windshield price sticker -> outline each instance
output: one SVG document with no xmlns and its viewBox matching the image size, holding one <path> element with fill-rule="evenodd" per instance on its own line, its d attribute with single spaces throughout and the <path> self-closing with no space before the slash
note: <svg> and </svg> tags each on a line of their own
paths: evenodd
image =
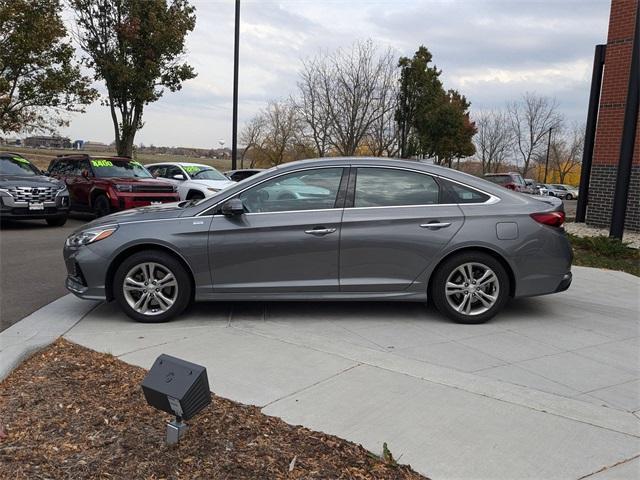
<svg viewBox="0 0 640 480">
<path fill-rule="evenodd" d="M 92 166 L 97 167 L 112 167 L 113 165 L 113 163 L 111 161 L 107 160 L 91 160 L 91 162 Z"/>
<path fill-rule="evenodd" d="M 21 157 L 15 156 L 11 158 L 13 159 L 13 160 L 18 162 L 21 163 L 25 164 L 29 164 L 29 161 Z"/>
<path fill-rule="evenodd" d="M 204 170 L 204 168 L 196 166 L 183 166 L 184 170 L 188 173 L 196 173 L 202 170 Z"/>
</svg>

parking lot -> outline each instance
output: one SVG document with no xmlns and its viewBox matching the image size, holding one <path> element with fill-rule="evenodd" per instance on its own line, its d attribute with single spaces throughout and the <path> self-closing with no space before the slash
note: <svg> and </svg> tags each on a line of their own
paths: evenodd
<svg viewBox="0 0 640 480">
<path fill-rule="evenodd" d="M 62 227 L 50 227 L 43 221 L 21 221 L 3 222 L 0 231 L 0 332 L 14 323 L 41 307 L 67 293 L 64 283 L 66 271 L 62 257 L 62 247 L 67 236 L 92 217 L 74 216 Z"/>
</svg>

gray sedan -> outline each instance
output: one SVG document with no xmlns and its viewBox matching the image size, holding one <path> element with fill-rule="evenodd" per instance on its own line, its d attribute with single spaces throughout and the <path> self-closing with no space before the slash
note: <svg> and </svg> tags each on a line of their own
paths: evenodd
<svg viewBox="0 0 640 480">
<path fill-rule="evenodd" d="M 71 235 L 66 241 L 64 255 L 68 271 L 67 288 L 81 298 L 115 300 L 130 317 L 141 322 L 164 322 L 182 312 L 192 301 L 321 300 L 431 301 L 447 317 L 462 323 L 483 323 L 500 311 L 509 298 L 549 294 L 566 290 L 571 282 L 571 250 L 562 226 L 565 216 L 560 199 L 524 195 L 450 169 L 408 161 L 371 158 L 334 158 L 290 163 L 265 171 L 209 198 L 129 210 L 98 219 Z M 273 195 L 285 185 L 292 195 Z"/>
</svg>

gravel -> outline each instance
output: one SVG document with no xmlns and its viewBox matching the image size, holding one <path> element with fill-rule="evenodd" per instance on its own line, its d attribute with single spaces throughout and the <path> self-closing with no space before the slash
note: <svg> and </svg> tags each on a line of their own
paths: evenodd
<svg viewBox="0 0 640 480">
<path fill-rule="evenodd" d="M 592 227 L 582 223 L 575 223 L 571 222 L 569 223 L 565 223 L 565 230 L 569 233 L 579 236 L 587 237 L 600 236 L 609 236 L 609 231 L 608 229 Z M 635 232 L 625 231 L 623 237 L 623 241 L 629 244 L 630 247 L 640 249 L 640 232 Z"/>
</svg>

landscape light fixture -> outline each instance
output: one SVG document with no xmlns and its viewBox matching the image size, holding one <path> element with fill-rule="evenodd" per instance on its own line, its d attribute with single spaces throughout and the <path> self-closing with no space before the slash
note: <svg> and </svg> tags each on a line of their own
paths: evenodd
<svg viewBox="0 0 640 480">
<path fill-rule="evenodd" d="M 155 361 L 152 367 L 142 382 L 142 389 L 148 404 L 157 409 L 175 415 L 175 419 L 167 424 L 166 435 L 166 445 L 177 444 L 184 435 L 188 428 L 184 421 L 190 419 L 212 402 L 207 373 L 205 367 L 162 353 Z"/>
</svg>

